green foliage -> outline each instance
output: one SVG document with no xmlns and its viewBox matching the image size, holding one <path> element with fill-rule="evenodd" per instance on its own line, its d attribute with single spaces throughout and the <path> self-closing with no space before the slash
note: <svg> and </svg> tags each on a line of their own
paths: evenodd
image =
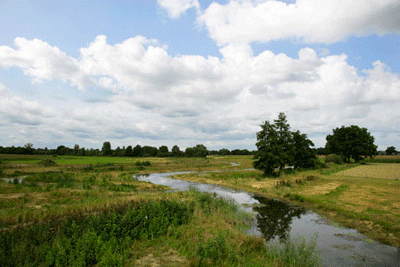
<svg viewBox="0 0 400 267">
<path fill-rule="evenodd" d="M 135 166 L 142 167 L 146 167 L 151 166 L 151 162 L 147 160 L 145 161 L 139 161 L 135 162 Z"/>
<path fill-rule="evenodd" d="M 151 239 L 167 233 L 168 227 L 181 225 L 189 220 L 192 210 L 184 202 L 164 201 L 116 206 L 107 211 L 96 215 L 88 216 L 79 215 L 59 220 L 6 230 L 0 231 L 0 261 L 3 266 L 90 266 L 98 264 L 98 266 L 123 266 L 126 257 L 129 253 L 130 246 L 135 239 Z"/>
<path fill-rule="evenodd" d="M 235 261 L 235 255 L 230 249 L 226 242 L 224 235 L 220 231 L 217 236 L 212 239 L 209 239 L 206 243 L 202 242 L 198 245 L 197 254 L 200 258 L 200 262 L 199 260 L 198 266 L 204 266 L 210 263 L 207 261 L 211 261 L 212 265 L 215 266 L 217 265 L 215 264 L 227 262 L 228 257 L 230 262 Z"/>
<path fill-rule="evenodd" d="M 217 197 L 216 193 L 212 194 L 198 192 L 198 191 L 192 189 L 191 188 L 190 193 L 195 196 L 200 209 L 204 214 L 209 215 L 213 214 L 216 210 L 222 210 L 227 212 L 228 213 L 235 213 L 237 210 L 237 205 L 232 201 L 234 200 L 231 201 Z"/>
<path fill-rule="evenodd" d="M 285 240 L 282 245 L 277 244 L 273 244 L 269 245 L 268 249 L 268 253 L 272 259 L 273 258 L 279 257 L 279 261 L 282 262 L 283 266 L 292 266 L 307 267 L 320 266 L 320 253 L 319 255 L 316 239 L 317 241 L 317 236 L 314 236 L 308 243 L 304 237 L 291 238 L 291 236 Z"/>
<path fill-rule="evenodd" d="M 257 133 L 257 151 L 254 157 L 255 160 L 253 164 L 255 168 L 263 171 L 266 176 L 275 175 L 279 175 L 280 171 L 284 170 L 286 166 L 293 166 L 296 168 L 307 168 L 314 167 L 316 163 L 316 152 L 309 147 L 314 145 L 307 137 L 305 134 L 301 134 L 299 131 L 291 132 L 284 113 L 280 113 L 277 120 L 276 119 L 272 125 L 269 121 L 265 121 L 263 125 L 261 125 L 262 130 Z"/>
<path fill-rule="evenodd" d="M 96 176 L 92 175 L 89 178 L 85 177 L 83 179 L 83 189 L 88 190 L 90 190 L 93 185 L 95 184 L 96 180 Z"/>
<path fill-rule="evenodd" d="M 185 156 L 188 157 L 206 157 L 209 153 L 209 152 L 206 147 L 202 144 L 199 144 L 194 147 L 190 147 L 186 148 L 185 152 Z"/>
<path fill-rule="evenodd" d="M 377 157 L 369 159 L 368 158 L 367 162 L 382 163 L 400 163 L 400 157 Z"/>
<path fill-rule="evenodd" d="M 42 166 L 48 167 L 57 165 L 53 160 L 49 159 L 45 159 L 41 161 L 38 163 L 38 164 Z"/>
<path fill-rule="evenodd" d="M 111 144 L 111 143 L 107 141 L 103 143 L 102 150 L 102 155 L 107 156 L 108 156 L 112 155 Z"/>
<path fill-rule="evenodd" d="M 395 147 L 393 146 L 389 146 L 391 147 L 387 147 L 386 151 L 385 151 L 387 155 L 395 155 L 397 152 Z"/>
<path fill-rule="evenodd" d="M 336 197 L 343 193 L 342 192 L 346 191 L 349 187 L 348 185 L 340 185 L 340 186 L 330 192 L 324 195 L 327 195 L 325 196 Z"/>
<path fill-rule="evenodd" d="M 328 153 L 332 153 L 337 154 L 342 156 L 345 162 L 349 163 L 352 157 L 357 163 L 364 157 L 372 157 L 377 154 L 377 147 L 374 143 L 374 137 L 368 132 L 366 128 L 361 128 L 357 126 L 353 125 L 349 127 L 343 126 L 340 128 L 333 129 L 333 134 L 326 137 L 327 142 L 325 147 Z"/>
<path fill-rule="evenodd" d="M 329 163 L 332 162 L 336 164 L 342 164 L 343 162 L 343 158 L 340 156 L 336 154 L 330 154 L 325 157 L 325 163 Z"/>
</svg>

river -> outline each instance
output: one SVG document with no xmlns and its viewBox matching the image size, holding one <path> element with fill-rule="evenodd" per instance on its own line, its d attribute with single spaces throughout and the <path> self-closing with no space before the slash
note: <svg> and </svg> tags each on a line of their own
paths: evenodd
<svg viewBox="0 0 400 267">
<path fill-rule="evenodd" d="M 248 234 L 262 236 L 268 241 L 275 240 L 275 242 L 285 239 L 288 236 L 300 236 L 304 237 L 308 240 L 316 236 L 317 240 L 317 244 L 321 254 L 322 266 L 341 266 L 370 266 L 379 267 L 400 266 L 400 249 L 393 246 L 386 245 L 370 239 L 353 229 L 345 228 L 335 224 L 323 217 L 309 210 L 278 200 L 268 198 L 248 193 L 244 191 L 238 191 L 219 186 L 207 184 L 186 181 L 170 178 L 170 176 L 189 172 L 181 172 L 177 173 L 155 173 L 147 175 L 139 175 L 134 177 L 139 180 L 150 182 L 154 184 L 167 186 L 174 190 L 184 191 L 193 188 L 201 192 L 216 193 L 218 196 L 233 200 L 244 210 L 255 213 L 255 218 L 250 229 L 247 232 Z"/>
</svg>

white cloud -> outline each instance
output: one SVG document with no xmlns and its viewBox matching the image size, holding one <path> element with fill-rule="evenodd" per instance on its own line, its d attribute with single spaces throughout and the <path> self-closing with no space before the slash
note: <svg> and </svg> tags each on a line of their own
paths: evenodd
<svg viewBox="0 0 400 267">
<path fill-rule="evenodd" d="M 332 0 L 328 1 L 314 0 L 298 0 L 294 3 L 287 3 L 276 0 L 253 1 L 249 0 L 231 0 L 226 4 L 213 3 L 198 17 L 198 22 L 204 25 L 209 32 L 211 37 L 221 46 L 232 43 L 249 43 L 257 41 L 266 42 L 273 40 L 290 39 L 297 39 L 309 43 L 334 43 L 345 39 L 350 36 L 361 36 L 371 34 L 383 35 L 389 33 L 400 33 L 400 2 L 396 0 L 374 0 L 352 1 Z"/>
<path fill-rule="evenodd" d="M 196 8 L 196 10 L 200 10 L 200 5 L 198 1 L 196 0 L 157 0 L 157 2 L 160 6 L 161 7 L 166 10 L 168 14 L 172 19 L 176 19 L 178 18 L 189 9 L 192 8 Z"/>
<path fill-rule="evenodd" d="M 122 146 L 131 144 L 192 146 L 199 143 L 236 148 L 240 146 L 252 147 L 255 142 L 255 134 L 263 120 L 274 120 L 279 112 L 286 112 L 291 126 L 310 135 L 319 147 L 324 145 L 324 136 L 334 128 L 344 125 L 355 124 L 372 129 L 381 136 L 389 127 L 391 132 L 400 132 L 399 124 L 393 124 L 400 116 L 398 105 L 400 101 L 400 76 L 390 71 L 384 63 L 377 61 L 370 70 L 359 70 L 348 64 L 346 55 L 319 56 L 312 48 L 305 48 L 299 51 L 298 58 L 292 58 L 284 54 L 275 54 L 267 50 L 255 56 L 250 46 L 246 44 L 231 44 L 220 48 L 222 58 L 192 55 L 172 56 L 168 54 L 167 48 L 141 35 L 113 45 L 107 44 L 106 36 L 98 36 L 88 47 L 80 49 L 80 58 L 74 58 L 41 40 L 30 40 L 19 38 L 16 42 L 18 50 L 4 46 L 0 48 L 0 68 L 18 67 L 34 80 L 56 80 L 69 83 L 79 89 L 85 89 L 93 96 L 98 90 L 111 92 L 107 101 L 84 103 L 73 94 L 69 100 L 55 102 L 39 99 L 29 99 L 17 95 L 0 82 L 0 118 L 7 125 L 0 128 L 0 136 L 15 136 L 9 139 L 11 144 L 19 140 L 31 143 L 33 137 L 39 140 L 59 140 L 60 144 L 88 142 L 92 144 L 101 140 L 110 140 L 113 144 Z M 40 126 L 42 131 L 32 130 Z M 41 57 L 35 57 L 40 51 Z"/>
</svg>

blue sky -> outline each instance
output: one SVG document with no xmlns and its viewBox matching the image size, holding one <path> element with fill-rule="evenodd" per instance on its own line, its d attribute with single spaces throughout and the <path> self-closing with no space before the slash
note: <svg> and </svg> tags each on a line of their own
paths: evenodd
<svg viewBox="0 0 400 267">
<path fill-rule="evenodd" d="M 99 148 L 104 141 L 110 141 L 113 147 L 139 144 L 157 146 L 166 145 L 171 148 L 175 144 L 182 148 L 202 143 L 210 149 L 255 148 L 255 135 L 263 121 L 275 119 L 280 111 L 285 112 L 292 128 L 307 134 L 317 147 L 325 146 L 325 137 L 336 127 L 354 125 L 367 128 L 375 138 L 380 150 L 392 145 L 400 149 L 400 23 L 399 19 L 400 3 L 396 0 L 338 1 L 304 0 L 300 1 L 250 0 L 201 1 L 195 0 L 79 1 L 43 1 L 0 0 L 0 146 L 32 144 L 36 147 L 55 147 L 61 145 Z"/>
</svg>

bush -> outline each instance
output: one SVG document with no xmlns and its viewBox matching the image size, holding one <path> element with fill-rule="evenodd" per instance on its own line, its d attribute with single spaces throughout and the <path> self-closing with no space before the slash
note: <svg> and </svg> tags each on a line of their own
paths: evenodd
<svg viewBox="0 0 400 267">
<path fill-rule="evenodd" d="M 325 162 L 327 163 L 332 162 L 338 164 L 343 164 L 343 158 L 340 156 L 336 154 L 330 154 L 325 157 Z"/>
<path fill-rule="evenodd" d="M 138 161 L 134 164 L 139 167 L 144 167 L 151 166 L 151 162 L 147 160 L 145 161 Z"/>
<path fill-rule="evenodd" d="M 38 164 L 42 166 L 49 167 L 49 166 L 53 166 L 57 165 L 53 160 L 49 159 L 45 159 L 43 160 L 38 163 Z"/>
</svg>

